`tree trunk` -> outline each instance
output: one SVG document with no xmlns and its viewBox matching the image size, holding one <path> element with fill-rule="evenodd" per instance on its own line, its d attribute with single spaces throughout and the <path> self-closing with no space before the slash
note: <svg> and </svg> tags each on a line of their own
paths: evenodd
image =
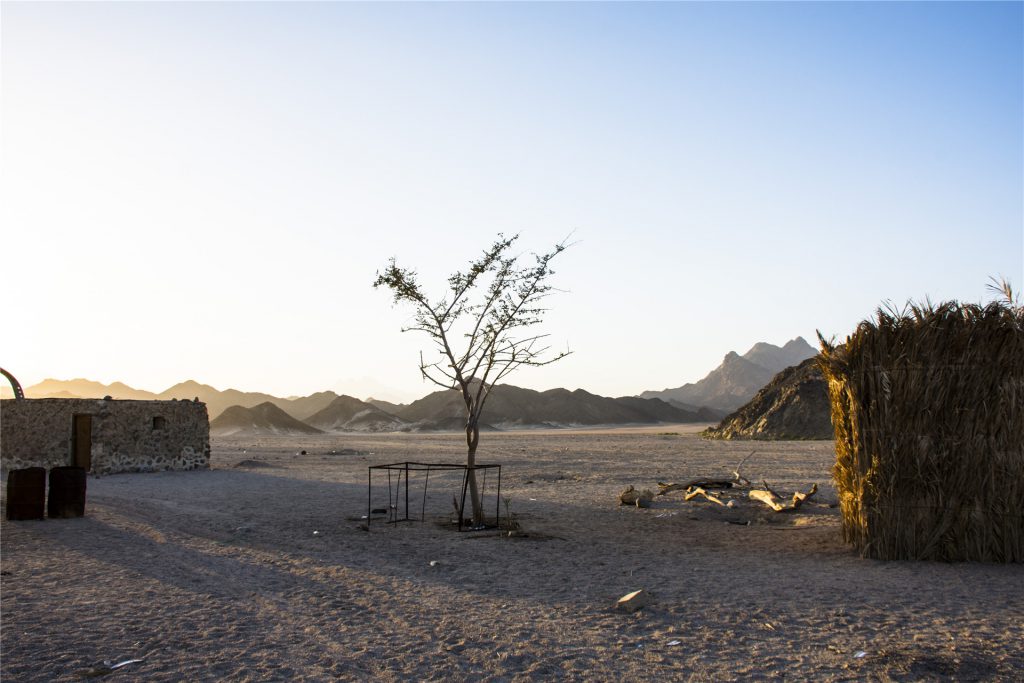
<svg viewBox="0 0 1024 683">
<path fill-rule="evenodd" d="M 482 500 L 478 486 L 475 469 L 475 459 L 479 438 L 479 428 L 478 421 L 475 417 L 471 417 L 467 423 L 466 432 L 468 450 L 467 459 L 468 472 L 467 470 L 468 486 L 473 514 L 473 525 L 480 525 L 484 523 Z"/>
</svg>

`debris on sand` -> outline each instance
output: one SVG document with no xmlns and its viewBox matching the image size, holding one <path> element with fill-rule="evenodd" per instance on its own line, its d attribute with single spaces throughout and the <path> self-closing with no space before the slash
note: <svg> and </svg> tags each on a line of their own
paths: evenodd
<svg viewBox="0 0 1024 683">
<path fill-rule="evenodd" d="M 88 669 L 82 670 L 80 673 L 83 678 L 94 678 L 108 675 L 119 669 L 132 664 L 142 662 L 144 659 L 128 659 L 115 664 L 109 661 L 105 661 L 102 665 Z"/>
<path fill-rule="evenodd" d="M 365 451 L 358 450 L 349 448 L 345 448 L 338 450 L 331 450 L 329 455 L 340 455 L 359 456 L 372 455 L 372 453 Z"/>
<path fill-rule="evenodd" d="M 648 489 L 642 491 L 638 491 L 631 485 L 620 493 L 618 498 L 620 505 L 634 505 L 641 508 L 646 508 L 650 507 L 654 497 L 653 492 Z"/>
<path fill-rule="evenodd" d="M 234 466 L 237 468 L 280 468 L 281 466 L 263 461 L 249 459 L 241 461 Z"/>
</svg>

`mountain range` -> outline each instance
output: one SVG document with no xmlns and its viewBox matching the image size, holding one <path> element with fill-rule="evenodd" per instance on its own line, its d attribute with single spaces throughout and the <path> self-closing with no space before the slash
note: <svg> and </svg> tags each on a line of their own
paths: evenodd
<svg viewBox="0 0 1024 683">
<path fill-rule="evenodd" d="M 115 399 L 128 400 L 189 400 L 197 398 L 206 404 L 210 418 L 214 419 L 231 406 L 250 408 L 265 403 L 271 403 L 297 419 L 304 420 L 321 410 L 337 398 L 337 394 L 330 391 L 319 392 L 305 397 L 282 398 L 259 392 L 245 392 L 234 389 L 218 390 L 214 387 L 191 380 L 179 383 L 159 393 L 136 389 L 118 381 L 108 385 L 85 379 L 63 380 L 48 379 L 24 389 L 27 398 L 102 398 L 108 395 Z M 12 397 L 9 387 L 5 387 L 4 398 Z"/>
<path fill-rule="evenodd" d="M 206 404 L 213 434 L 235 434 L 312 433 L 327 431 L 459 430 L 464 427 L 464 405 L 458 391 L 439 390 L 407 405 L 369 399 L 365 401 L 326 390 L 303 397 L 279 398 L 266 393 L 217 388 L 191 380 L 174 385 L 159 394 L 133 388 L 119 381 L 108 385 L 83 379 L 65 381 L 49 379 L 24 390 L 29 398 L 104 398 L 145 400 L 198 399 Z M 581 390 L 553 389 L 541 392 L 505 384 L 493 390 L 484 414 L 487 429 L 656 423 L 715 422 L 747 402 L 779 372 L 817 354 L 814 349 L 800 336 L 780 347 L 761 341 L 742 356 L 730 351 L 719 366 L 698 382 L 671 389 L 618 398 L 603 397 Z"/>
<path fill-rule="evenodd" d="M 686 384 L 677 388 L 643 392 L 640 396 L 644 398 L 658 398 L 677 405 L 694 406 L 703 406 L 728 412 L 734 411 L 748 402 L 779 372 L 817 355 L 817 351 L 800 336 L 780 347 L 764 342 L 756 343 L 744 356 L 732 351 L 725 356 L 720 366 L 698 382 Z"/>
<path fill-rule="evenodd" d="M 494 389 L 485 407 L 484 416 L 489 425 L 501 429 L 531 426 L 587 426 L 603 424 L 655 423 L 660 422 L 707 422 L 719 419 L 714 411 L 700 410 L 685 410 L 662 401 L 633 397 L 610 398 L 595 395 L 580 389 L 573 391 L 561 388 L 540 392 L 508 385 L 502 385 Z M 459 392 L 450 390 L 435 392 L 408 405 L 392 407 L 396 415 L 408 423 L 432 423 L 455 419 L 464 422 L 465 407 Z"/>
<path fill-rule="evenodd" d="M 348 396 L 338 396 L 326 407 L 301 422 L 268 401 L 252 409 L 234 405 L 211 421 L 211 434 L 216 435 L 233 435 L 296 434 L 330 432 L 437 431 L 462 430 L 465 426 L 465 410 L 460 391 L 440 390 L 407 405 L 386 404 L 391 410 Z M 606 424 L 638 424 L 698 422 L 716 421 L 720 415 L 708 410 L 686 411 L 657 399 L 631 397 L 611 398 L 598 396 L 582 390 L 555 389 L 543 392 L 506 385 L 493 389 L 485 410 L 486 424 L 480 426 L 485 430 L 536 427 L 590 426 Z"/>
</svg>

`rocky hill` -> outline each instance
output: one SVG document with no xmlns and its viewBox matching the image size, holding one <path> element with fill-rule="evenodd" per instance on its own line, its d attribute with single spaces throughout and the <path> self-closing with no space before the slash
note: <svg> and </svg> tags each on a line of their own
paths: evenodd
<svg viewBox="0 0 1024 683">
<path fill-rule="evenodd" d="M 711 372 L 702 380 L 673 389 L 642 392 L 641 398 L 656 398 L 693 406 L 705 406 L 727 412 L 734 410 L 746 403 L 780 371 L 816 355 L 816 351 L 800 336 L 780 347 L 764 342 L 757 343 L 742 356 L 733 351 L 727 354 L 720 366 Z"/>
<path fill-rule="evenodd" d="M 814 357 L 794 367 L 787 368 L 778 374 L 748 403 L 722 420 L 718 426 L 705 431 L 703 435 L 709 438 L 781 440 L 800 439 L 834 439 L 827 386 Z"/>
<path fill-rule="evenodd" d="M 252 407 L 245 407 L 237 405 L 229 407 L 210 423 L 210 434 L 216 436 L 243 435 L 289 435 L 318 434 L 322 431 L 302 422 L 289 415 L 272 403 L 265 402 Z"/>
<path fill-rule="evenodd" d="M 164 400 L 175 399 L 191 399 L 197 397 L 202 402 L 206 404 L 209 416 L 213 419 L 232 406 L 239 406 L 249 408 L 265 403 L 276 404 L 278 399 L 268 394 L 255 392 L 244 392 L 234 389 L 229 389 L 221 391 L 209 385 L 199 383 L 193 380 L 189 380 L 175 385 L 160 393 L 157 398 Z"/>
<path fill-rule="evenodd" d="M 303 397 L 297 397 L 286 399 L 275 399 L 273 402 L 288 413 L 299 420 L 306 421 L 311 417 L 331 404 L 339 395 L 332 391 L 322 391 Z"/>
<path fill-rule="evenodd" d="M 365 402 L 377 407 L 386 412 L 397 415 L 400 410 L 404 408 L 408 404 L 398 404 L 391 402 L 370 397 Z"/>
<path fill-rule="evenodd" d="M 282 398 L 259 392 L 245 392 L 234 389 L 218 390 L 214 387 L 189 380 L 171 387 L 157 396 L 162 399 L 190 399 L 196 397 L 207 405 L 209 415 L 212 419 L 231 406 L 238 405 L 245 407 L 251 407 L 267 402 L 271 403 L 298 420 L 304 420 L 326 406 L 337 397 L 336 393 L 328 391 L 316 393 L 306 397 L 294 398 Z"/>
<path fill-rule="evenodd" d="M 407 425 L 401 419 L 371 404 L 346 395 L 337 397 L 328 405 L 308 418 L 307 423 L 324 431 L 363 431 L 374 432 L 397 431 Z"/>
</svg>

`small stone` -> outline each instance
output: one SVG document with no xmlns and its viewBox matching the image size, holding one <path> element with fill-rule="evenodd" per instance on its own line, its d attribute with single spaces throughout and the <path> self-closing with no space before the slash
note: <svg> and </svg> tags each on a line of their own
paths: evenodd
<svg viewBox="0 0 1024 683">
<path fill-rule="evenodd" d="M 631 613 L 641 609 L 650 603 L 650 597 L 648 593 L 641 589 L 627 594 L 622 597 L 617 601 L 616 610 L 627 613 Z"/>
<path fill-rule="evenodd" d="M 436 560 L 434 560 L 429 562 L 429 566 L 434 567 L 436 567 L 440 565 L 440 562 Z"/>
</svg>

